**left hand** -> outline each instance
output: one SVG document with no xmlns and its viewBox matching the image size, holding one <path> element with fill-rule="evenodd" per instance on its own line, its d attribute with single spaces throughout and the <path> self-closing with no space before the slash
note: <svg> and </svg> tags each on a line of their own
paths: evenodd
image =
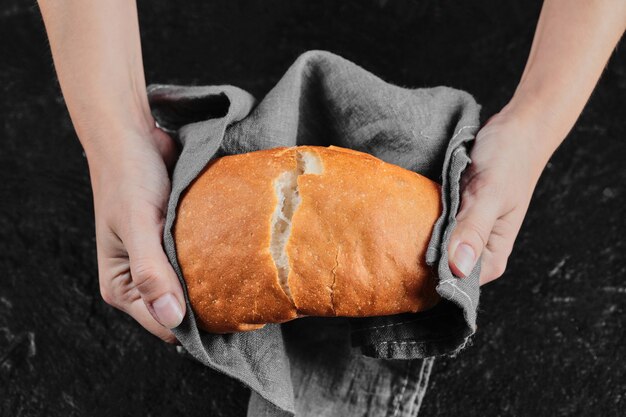
<svg viewBox="0 0 626 417">
<path fill-rule="evenodd" d="M 481 256 L 480 284 L 482 285 L 499 277 L 504 273 L 515 240 L 527 211 L 532 194 L 541 173 L 549 157 L 537 141 L 539 130 L 504 110 L 491 118 L 478 133 L 470 155 L 472 162 L 462 176 L 461 185 L 461 203 L 457 218 L 457 225 L 451 237 L 449 245 L 449 264 L 453 273 L 460 277 L 467 277 Z"/>
<path fill-rule="evenodd" d="M 168 135 L 156 127 L 147 127 L 142 129 L 120 129 L 115 132 L 109 130 L 92 132 L 91 140 L 83 137 L 84 143 L 105 144 L 101 146 L 89 145 L 85 148 L 89 163 L 94 199 L 98 264 L 101 295 L 108 304 L 128 314 L 146 329 L 166 342 L 178 343 L 170 329 L 180 325 L 185 313 L 185 302 L 182 287 L 163 249 L 162 239 L 170 187 L 168 168 L 172 166 L 177 156 L 176 146 Z M 105 142 L 102 137 L 110 139 Z"/>
</svg>

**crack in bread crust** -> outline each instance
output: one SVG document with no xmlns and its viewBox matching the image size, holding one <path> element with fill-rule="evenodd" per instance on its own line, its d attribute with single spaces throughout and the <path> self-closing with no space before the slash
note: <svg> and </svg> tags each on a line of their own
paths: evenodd
<svg viewBox="0 0 626 417">
<path fill-rule="evenodd" d="M 339 245 L 335 258 L 335 264 L 331 271 L 332 279 L 332 283 L 330 287 L 330 293 L 331 307 L 334 315 L 336 316 L 335 295 L 335 289 L 337 278 L 336 271 L 339 264 L 339 256 L 341 247 Z"/>
<path fill-rule="evenodd" d="M 301 201 L 298 185 L 298 178 L 302 175 L 320 175 L 323 171 L 323 165 L 318 156 L 309 151 L 296 151 L 296 166 L 294 170 L 282 172 L 273 182 L 274 188 L 278 202 L 272 217 L 270 252 L 278 273 L 279 282 L 286 295 L 297 309 L 297 306 L 290 289 L 288 281 L 290 270 L 290 260 L 286 250 L 287 243 L 291 234 L 292 220 L 295 213 L 300 205 Z"/>
</svg>

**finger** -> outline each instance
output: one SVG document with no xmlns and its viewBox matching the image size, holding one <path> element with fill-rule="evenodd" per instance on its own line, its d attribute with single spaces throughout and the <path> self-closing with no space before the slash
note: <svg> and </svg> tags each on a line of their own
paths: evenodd
<svg viewBox="0 0 626 417">
<path fill-rule="evenodd" d="M 482 255 L 481 262 L 481 269 L 479 283 L 482 285 L 492 281 L 500 277 L 505 271 L 510 253 L 509 246 L 508 237 L 497 233 L 492 233 Z M 494 226 L 494 231 L 498 226 L 496 221 L 496 226 Z"/>
<path fill-rule="evenodd" d="M 481 271 L 479 281 L 479 285 L 483 285 L 495 280 L 503 274 L 507 265 L 508 257 L 498 252 L 492 252 L 486 249 L 483 253 L 481 260 Z"/>
<path fill-rule="evenodd" d="M 521 226 L 525 212 L 524 210 L 518 209 L 510 212 L 498 219 L 494 225 L 487 244 L 482 255 L 481 263 L 480 286 L 492 281 L 503 275 L 506 269 L 509 257 L 513 249 L 514 243 Z"/>
<path fill-rule="evenodd" d="M 474 268 L 477 261 L 480 257 L 488 241 L 494 225 L 500 214 L 501 208 L 500 194 L 498 188 L 492 183 L 478 176 L 470 180 L 463 191 L 461 207 L 457 216 L 457 224 L 452 234 L 449 245 L 449 265 L 453 273 L 459 277 L 467 277 Z"/>
<path fill-rule="evenodd" d="M 128 314 L 147 330 L 167 343 L 178 344 L 178 341 L 172 332 L 168 329 L 164 327 L 154 319 L 146 307 L 145 303 L 140 299 L 138 299 L 124 306 L 124 311 Z"/>
<path fill-rule="evenodd" d="M 159 211 L 147 205 L 145 209 L 129 214 L 130 221 L 122 238 L 129 254 L 131 275 L 134 283 L 151 315 L 162 325 L 168 328 L 177 327 L 182 321 L 185 311 L 184 297 L 180 283 L 165 254 L 161 243 L 162 239 L 163 219 Z"/>
<path fill-rule="evenodd" d="M 156 336 L 169 343 L 178 343 L 172 332 L 156 321 L 149 312 L 138 291 L 132 280 L 131 275 L 128 269 L 128 264 L 124 265 L 121 261 L 118 265 L 110 265 L 108 270 L 112 275 L 110 279 L 101 280 L 100 285 L 100 289 L 103 300 L 108 304 L 128 314 L 147 330 Z"/>
</svg>

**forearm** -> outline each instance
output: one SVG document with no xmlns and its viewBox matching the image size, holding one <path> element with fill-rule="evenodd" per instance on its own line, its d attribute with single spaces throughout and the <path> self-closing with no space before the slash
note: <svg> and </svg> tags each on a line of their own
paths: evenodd
<svg viewBox="0 0 626 417">
<path fill-rule="evenodd" d="M 626 2 L 619 0 L 545 0 L 527 63 L 519 84 L 512 99 L 503 112 L 525 123 L 531 121 L 539 124 L 538 128 L 542 135 L 536 139 L 535 147 L 541 156 L 541 165 L 545 163 L 571 129 L 591 94 L 613 50 L 626 28 Z"/>
<path fill-rule="evenodd" d="M 130 315 L 149 331 L 166 341 L 177 341 L 170 329 L 180 325 L 185 313 L 185 302 L 182 289 L 162 247 L 163 226 L 170 190 L 168 171 L 176 156 L 176 148 L 171 138 L 155 126 L 148 104 L 143 69 L 136 6 L 133 0 L 39 0 L 51 47 L 58 78 L 75 128 L 88 159 L 93 193 L 100 291 L 105 301 Z"/>
<path fill-rule="evenodd" d="M 74 127 L 91 163 L 93 154 L 101 157 L 123 140 L 123 132 L 128 130 L 139 131 L 149 131 L 154 125 L 147 101 L 140 42 L 136 5 L 134 1 L 122 0 L 38 0 L 47 31 L 58 78 Z"/>
</svg>

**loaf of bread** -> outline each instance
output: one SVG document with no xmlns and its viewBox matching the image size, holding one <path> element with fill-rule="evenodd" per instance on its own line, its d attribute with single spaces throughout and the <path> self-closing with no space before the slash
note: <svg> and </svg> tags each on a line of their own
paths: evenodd
<svg viewBox="0 0 626 417">
<path fill-rule="evenodd" d="M 174 235 L 179 265 L 186 283 L 189 297 L 199 327 L 211 333 L 228 333 L 258 329 L 269 323 L 281 323 L 304 316 L 336 316 L 363 317 L 422 311 L 435 305 L 438 301 L 433 273 L 425 262 L 425 253 L 436 220 L 441 212 L 440 186 L 422 176 L 364 153 L 338 147 L 299 146 L 278 148 L 213 159 L 181 197 L 174 227 Z"/>
</svg>

